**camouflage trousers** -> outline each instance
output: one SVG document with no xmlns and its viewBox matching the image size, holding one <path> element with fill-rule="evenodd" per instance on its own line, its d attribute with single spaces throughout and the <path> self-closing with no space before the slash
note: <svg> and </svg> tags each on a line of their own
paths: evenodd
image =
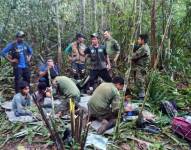
<svg viewBox="0 0 191 150">
<path fill-rule="evenodd" d="M 110 59 L 111 69 L 109 70 L 109 74 L 113 79 L 114 77 L 119 75 L 119 71 L 117 65 L 113 60 L 114 59 Z"/>
<path fill-rule="evenodd" d="M 134 90 L 136 94 L 137 92 L 138 97 L 143 98 L 145 95 L 145 84 L 147 69 L 139 68 L 139 67 L 137 68 L 133 67 L 130 74 L 129 83 L 129 87 Z"/>
</svg>

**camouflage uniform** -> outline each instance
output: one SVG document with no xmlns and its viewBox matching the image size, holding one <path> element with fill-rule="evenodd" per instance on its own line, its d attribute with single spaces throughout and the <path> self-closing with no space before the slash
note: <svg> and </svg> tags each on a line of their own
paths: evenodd
<svg viewBox="0 0 191 150">
<path fill-rule="evenodd" d="M 104 116 L 108 116 L 108 115 L 113 113 L 114 112 L 119 110 L 120 96 L 118 89 L 117 89 L 113 83 L 102 83 L 96 88 L 93 94 L 88 103 L 88 107 L 90 115 L 96 118 L 104 118 Z"/>
<path fill-rule="evenodd" d="M 73 81 L 73 80 L 65 76 L 58 76 L 55 78 L 55 82 L 56 81 L 58 85 L 57 90 L 56 92 L 60 94 L 60 97 L 62 100 L 61 104 L 57 105 L 55 108 L 55 112 L 67 112 L 69 109 L 69 102 L 70 98 L 74 99 L 76 106 L 78 106 L 78 104 L 80 101 L 80 92 L 76 85 Z"/>
<path fill-rule="evenodd" d="M 116 40 L 111 37 L 112 38 L 110 38 L 105 41 L 106 51 L 109 56 L 110 60 L 113 60 L 115 57 L 115 55 L 120 53 L 120 46 Z"/>
<path fill-rule="evenodd" d="M 114 63 L 114 59 L 117 54 L 120 54 L 120 46 L 118 42 L 114 39 L 111 37 L 110 38 L 105 40 L 106 51 L 109 56 L 110 61 L 112 69 L 114 68 L 112 67 L 117 67 L 115 65 L 117 64 Z M 113 74 L 111 70 L 110 71 L 110 75 L 112 75 Z"/>
<path fill-rule="evenodd" d="M 135 84 L 139 93 L 138 97 L 143 98 L 145 95 L 145 81 L 146 73 L 148 72 L 148 68 L 150 63 L 151 58 L 150 55 L 150 49 L 148 45 L 146 44 L 145 44 L 141 46 L 138 50 L 133 53 L 132 58 L 132 65 L 131 76 L 133 76 Z"/>
</svg>

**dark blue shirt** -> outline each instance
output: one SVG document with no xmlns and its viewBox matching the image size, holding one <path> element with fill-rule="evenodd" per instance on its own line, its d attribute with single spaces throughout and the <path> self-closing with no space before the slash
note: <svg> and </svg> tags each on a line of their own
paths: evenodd
<svg viewBox="0 0 191 150">
<path fill-rule="evenodd" d="M 55 65 L 51 68 L 50 69 L 50 74 L 51 78 L 54 78 L 60 74 L 60 70 L 58 66 L 56 65 Z M 40 70 L 41 72 L 45 72 L 48 68 L 48 65 L 46 64 L 41 66 L 40 65 Z M 47 77 L 49 76 L 45 75 L 46 78 L 49 78 Z"/>
<path fill-rule="evenodd" d="M 1 55 L 6 56 L 9 52 L 15 48 L 16 48 L 19 54 L 19 58 L 18 67 L 20 68 L 24 68 L 28 67 L 25 56 L 25 54 L 30 55 L 32 55 L 32 49 L 29 45 L 24 42 L 17 43 L 11 42 L 8 44 L 7 45 L 3 50 L 2 49 Z"/>
</svg>

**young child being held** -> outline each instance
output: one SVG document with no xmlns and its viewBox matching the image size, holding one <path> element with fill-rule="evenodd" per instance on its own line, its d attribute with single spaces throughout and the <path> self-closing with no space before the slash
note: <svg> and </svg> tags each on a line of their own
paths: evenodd
<svg viewBox="0 0 191 150">
<path fill-rule="evenodd" d="M 130 90 L 128 88 L 125 93 L 125 97 L 124 106 L 124 112 L 128 114 L 128 115 L 132 115 L 133 108 L 132 107 L 131 101 L 132 99 L 132 95 Z"/>
</svg>

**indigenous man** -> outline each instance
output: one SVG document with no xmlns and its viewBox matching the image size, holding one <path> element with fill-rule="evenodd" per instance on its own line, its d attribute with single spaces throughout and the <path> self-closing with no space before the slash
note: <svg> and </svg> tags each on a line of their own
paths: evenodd
<svg viewBox="0 0 191 150">
<path fill-rule="evenodd" d="M 40 74 L 39 72 L 40 77 L 39 82 L 45 82 L 47 86 L 49 86 L 49 82 L 48 71 L 49 68 L 50 74 L 51 79 L 53 79 L 60 74 L 60 71 L 57 65 L 55 65 L 53 60 L 52 58 L 48 58 L 46 64 L 41 66 L 40 69 Z"/>
<path fill-rule="evenodd" d="M 1 55 L 7 58 L 10 63 L 12 63 L 13 67 L 14 78 L 15 82 L 15 92 L 18 93 L 19 91 L 19 87 L 18 85 L 20 80 L 23 80 L 29 83 L 30 83 L 30 72 L 29 63 L 31 59 L 32 53 L 32 49 L 24 40 L 25 35 L 23 31 L 20 31 L 16 33 L 16 40 L 12 42 L 11 42 L 2 50 Z"/>
<path fill-rule="evenodd" d="M 72 73 L 73 71 L 74 77 L 75 79 L 79 79 L 79 77 L 84 75 L 85 71 L 85 57 L 84 53 L 86 46 L 84 43 L 85 37 L 83 34 L 79 33 L 77 33 L 76 36 L 76 41 L 74 41 L 71 45 L 72 50 L 70 55 L 68 56 L 70 61 L 71 61 L 72 69 Z"/>
</svg>

